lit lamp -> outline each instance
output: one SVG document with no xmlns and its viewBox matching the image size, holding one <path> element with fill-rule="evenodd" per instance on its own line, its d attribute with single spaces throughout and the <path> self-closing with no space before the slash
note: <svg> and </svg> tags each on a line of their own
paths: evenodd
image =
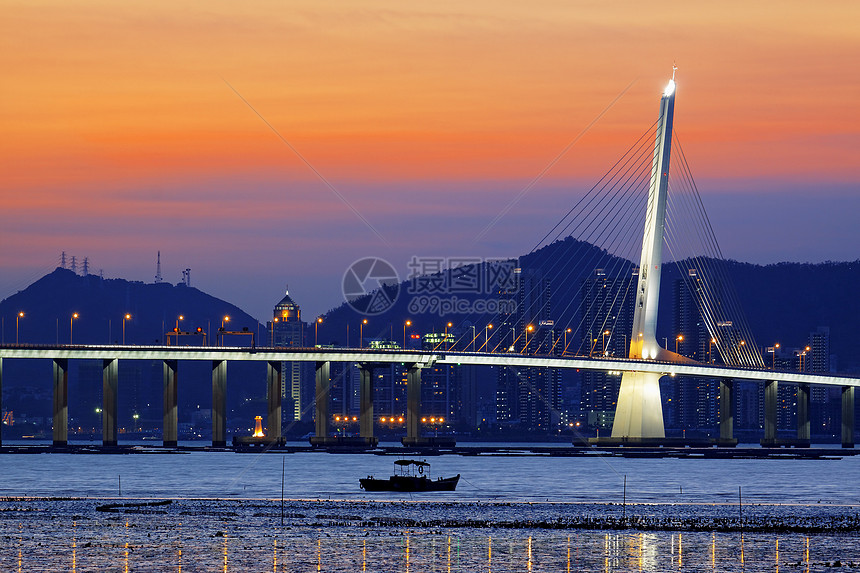
<svg viewBox="0 0 860 573">
<path fill-rule="evenodd" d="M 131 319 L 131 315 L 127 312 L 123 317 L 123 336 L 122 341 L 124 346 L 126 341 L 125 336 L 125 331 L 126 321 Z"/>
<path fill-rule="evenodd" d="M 363 319 L 360 324 L 360 333 L 359 348 L 363 347 L 363 326 L 368 323 L 368 319 Z"/>
<path fill-rule="evenodd" d="M 71 315 L 70 322 L 70 344 L 72 344 L 73 338 L 73 320 L 79 318 L 79 314 L 75 312 Z"/>
<path fill-rule="evenodd" d="M 403 333 L 403 348 L 406 349 L 406 328 L 412 325 L 412 324 L 411 320 L 406 320 L 404 324 Z"/>
<path fill-rule="evenodd" d="M 532 325 L 528 325 L 526 329 L 525 338 L 525 342 L 523 352 L 527 354 L 528 342 L 528 334 L 534 330 L 534 326 Z"/>
<path fill-rule="evenodd" d="M 266 437 L 262 429 L 262 416 L 257 415 L 259 416 L 255 416 L 255 430 L 252 437 L 259 438 Z"/>
<path fill-rule="evenodd" d="M 24 313 L 25 312 L 21 311 L 16 315 L 16 346 L 19 342 L 19 338 L 18 336 L 19 330 L 19 319 L 23 317 L 24 317 Z"/>
<path fill-rule="evenodd" d="M 322 323 L 323 322 L 323 318 L 322 317 L 318 317 L 315 322 L 315 348 L 318 344 L 318 325 Z"/>
</svg>

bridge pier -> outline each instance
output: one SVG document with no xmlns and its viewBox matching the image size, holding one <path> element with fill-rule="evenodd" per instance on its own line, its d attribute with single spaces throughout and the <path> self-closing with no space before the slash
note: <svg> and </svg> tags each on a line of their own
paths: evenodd
<svg viewBox="0 0 860 573">
<path fill-rule="evenodd" d="M 800 442 L 810 442 L 811 438 L 810 417 L 810 388 L 808 384 L 799 384 L 797 387 L 797 410 L 796 414 L 797 424 L 797 440 Z"/>
<path fill-rule="evenodd" d="M 267 361 L 267 390 L 268 404 L 267 423 L 268 437 L 278 439 L 282 437 L 282 395 L 283 387 L 282 362 L 276 361 Z"/>
<path fill-rule="evenodd" d="M 778 392 L 778 381 L 772 380 L 765 383 L 764 392 L 764 437 L 760 442 L 762 446 L 771 447 L 776 446 L 777 428 L 777 414 Z"/>
<path fill-rule="evenodd" d="M 330 362 L 317 362 L 315 370 L 315 382 L 316 386 L 315 399 L 315 434 L 317 438 L 327 438 L 330 433 L 330 385 L 331 381 L 330 372 Z"/>
<path fill-rule="evenodd" d="M 408 366 L 407 375 L 407 435 L 404 444 L 415 444 L 420 441 L 421 405 L 421 370 L 415 363 Z"/>
<path fill-rule="evenodd" d="M 226 447 L 226 382 L 227 360 L 212 360 L 212 447 Z"/>
<path fill-rule="evenodd" d="M 662 411 L 662 404 L 659 383 L 662 374 L 649 372 L 623 372 L 611 435 L 613 439 L 635 442 L 645 439 L 665 439 L 665 432 Z"/>
<path fill-rule="evenodd" d="M 163 425 L 162 432 L 163 446 L 168 447 L 176 447 L 178 442 L 178 360 L 163 360 Z"/>
<path fill-rule="evenodd" d="M 360 437 L 363 438 L 373 440 L 374 434 L 373 384 L 373 364 L 362 364 L 358 366 L 360 377 L 360 386 L 359 390 L 360 398 L 360 410 L 359 421 Z"/>
<path fill-rule="evenodd" d="M 854 398 L 855 390 L 853 386 L 842 386 L 841 403 L 842 408 L 841 417 L 842 437 L 841 439 L 843 448 L 854 448 L 855 405 L 855 400 Z"/>
<path fill-rule="evenodd" d="M 0 357 L 0 415 L 2 415 L 2 371 L 3 361 L 2 357 Z M 2 420 L 0 420 L 0 446 L 2 446 Z"/>
<path fill-rule="evenodd" d="M 117 401 L 118 379 L 118 359 L 103 359 L 103 393 L 102 418 L 103 446 L 117 446 Z"/>
<path fill-rule="evenodd" d="M 733 393 L 734 381 L 731 379 L 721 379 L 719 393 L 719 410 L 720 414 L 719 429 L 719 440 L 718 445 L 723 446 L 729 445 L 734 446 L 737 442 L 733 437 L 733 419 L 734 415 L 733 400 Z"/>
<path fill-rule="evenodd" d="M 68 359 L 55 358 L 53 361 L 53 446 L 63 446 L 67 445 L 68 439 Z"/>
</svg>

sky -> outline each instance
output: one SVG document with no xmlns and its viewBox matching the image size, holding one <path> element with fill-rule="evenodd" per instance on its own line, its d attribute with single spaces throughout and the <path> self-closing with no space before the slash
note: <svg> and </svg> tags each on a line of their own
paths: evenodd
<svg viewBox="0 0 860 573">
<path fill-rule="evenodd" d="M 158 250 L 165 281 L 180 282 L 182 269 L 191 268 L 191 285 L 234 303 L 264 321 L 287 286 L 308 318 L 341 304 L 343 275 L 352 262 L 370 255 L 387 259 L 403 275 L 412 256 L 510 257 L 525 254 L 655 120 L 661 91 L 677 64 L 675 126 L 725 257 L 753 263 L 860 259 L 860 108 L 860 4 L 855 1 L 705 2 L 494 1 L 411 3 L 397 1 L 185 2 L 181 0 L 42 2 L 4 1 L 0 21 L 2 213 L 0 217 L 0 298 L 5 298 L 57 266 L 62 251 L 111 278 L 153 281 Z M 477 236 L 573 140 L 575 144 L 485 236 Z"/>
</svg>

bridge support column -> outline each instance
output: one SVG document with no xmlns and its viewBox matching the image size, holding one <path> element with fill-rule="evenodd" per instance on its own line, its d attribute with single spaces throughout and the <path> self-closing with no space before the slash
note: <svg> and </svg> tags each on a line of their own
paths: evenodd
<svg viewBox="0 0 860 573">
<path fill-rule="evenodd" d="M 408 366 L 407 377 L 407 443 L 416 443 L 420 440 L 421 402 L 421 369 L 415 364 Z"/>
<path fill-rule="evenodd" d="M 63 446 L 67 445 L 68 439 L 68 359 L 53 359 L 53 446 Z"/>
<path fill-rule="evenodd" d="M 268 404 L 267 425 L 268 437 L 273 438 L 282 438 L 282 397 L 283 385 L 282 362 L 276 361 L 269 361 L 267 364 L 267 388 Z"/>
<path fill-rule="evenodd" d="M 772 447 L 776 445 L 777 429 L 777 414 L 778 392 L 778 381 L 769 381 L 765 384 L 764 393 L 764 437 L 760 442 L 762 446 Z"/>
<path fill-rule="evenodd" d="M 802 441 L 809 442 L 811 438 L 810 425 L 810 388 L 808 384 L 801 384 L 797 386 L 797 410 L 796 414 L 797 424 L 797 437 L 798 441 Z"/>
<path fill-rule="evenodd" d="M 117 446 L 117 400 L 118 378 L 118 359 L 103 359 L 103 394 L 102 417 L 103 446 Z"/>
<path fill-rule="evenodd" d="M 330 384 L 331 380 L 330 375 L 330 362 L 317 362 L 315 370 L 315 382 L 316 386 L 315 399 L 315 436 L 324 438 L 329 436 L 330 432 Z"/>
<path fill-rule="evenodd" d="M 163 427 L 162 432 L 163 446 L 168 447 L 176 447 L 178 442 L 178 362 L 175 360 L 163 360 Z"/>
<path fill-rule="evenodd" d="M 3 360 L 0 356 L 0 415 L 2 415 L 2 364 Z M 0 420 L 0 446 L 2 446 L 2 420 Z"/>
<path fill-rule="evenodd" d="M 360 433 L 361 438 L 373 438 L 374 434 L 373 386 L 373 366 L 369 365 L 359 365 L 360 385 L 359 391 L 360 395 L 360 417 L 359 419 Z"/>
<path fill-rule="evenodd" d="M 841 423 L 842 431 L 842 448 L 854 448 L 855 406 L 855 398 L 854 400 L 855 388 L 852 386 L 843 386 L 841 395 L 842 399 L 841 403 L 842 407 Z"/>
<path fill-rule="evenodd" d="M 642 372 L 623 372 L 611 437 L 615 439 L 630 439 L 635 440 L 645 438 L 665 438 L 659 382 L 662 375 L 658 373 Z"/>
<path fill-rule="evenodd" d="M 719 410 L 720 414 L 719 429 L 719 445 L 734 445 L 736 443 L 733 437 L 733 419 L 734 415 L 733 400 L 733 391 L 734 381 L 731 379 L 721 379 L 719 393 Z"/>
<path fill-rule="evenodd" d="M 212 360 L 212 447 L 226 447 L 226 378 L 227 362 L 223 360 Z"/>
</svg>

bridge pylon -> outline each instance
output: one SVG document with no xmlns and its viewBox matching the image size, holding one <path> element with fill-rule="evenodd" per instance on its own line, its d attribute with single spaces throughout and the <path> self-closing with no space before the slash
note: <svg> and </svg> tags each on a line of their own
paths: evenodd
<svg viewBox="0 0 860 573">
<path fill-rule="evenodd" d="M 630 358 L 678 362 L 684 359 L 660 346 L 657 341 L 656 332 L 661 274 L 668 182 L 675 94 L 674 72 L 673 77 L 662 94 L 645 222 L 629 354 Z M 611 436 L 613 440 L 665 439 L 659 381 L 662 374 L 647 372 L 623 372 Z"/>
</svg>

